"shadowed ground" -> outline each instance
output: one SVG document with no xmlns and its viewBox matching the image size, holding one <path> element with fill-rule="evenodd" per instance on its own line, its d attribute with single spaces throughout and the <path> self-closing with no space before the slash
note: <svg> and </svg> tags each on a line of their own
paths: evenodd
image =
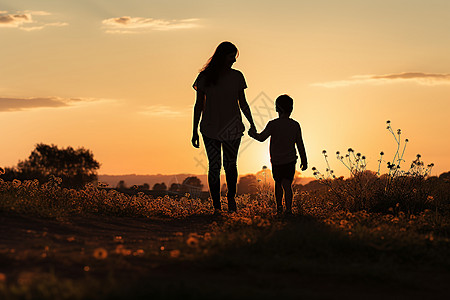
<svg viewBox="0 0 450 300">
<path fill-rule="evenodd" d="M 410 247 L 393 243 L 388 246 L 382 244 L 372 245 L 366 241 L 351 239 L 345 234 L 333 230 L 312 218 L 304 217 L 277 220 L 277 229 L 257 237 L 253 231 L 235 232 L 247 235 L 256 242 L 246 243 L 222 240 L 234 238 L 233 234 L 214 234 L 210 241 L 205 241 L 208 233 L 216 231 L 232 217 L 195 216 L 184 219 L 154 218 L 127 218 L 96 216 L 86 217 L 72 217 L 59 221 L 20 216 L 13 216 L 2 213 L 0 217 L 0 272 L 4 274 L 6 283 L 16 285 L 23 293 L 50 299 L 55 295 L 72 295 L 66 298 L 160 298 L 215 299 L 256 297 L 266 299 L 275 297 L 296 298 L 303 296 L 310 299 L 362 298 L 377 299 L 381 297 L 395 299 L 402 298 L 417 299 L 446 297 L 449 291 L 448 284 L 450 278 L 448 258 L 446 248 L 435 250 Z M 14 295 L 7 294 L 7 298 L 14 299 Z"/>
</svg>

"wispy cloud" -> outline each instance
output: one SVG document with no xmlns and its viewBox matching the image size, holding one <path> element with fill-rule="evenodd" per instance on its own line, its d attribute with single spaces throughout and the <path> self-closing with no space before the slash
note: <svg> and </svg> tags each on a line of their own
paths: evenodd
<svg viewBox="0 0 450 300">
<path fill-rule="evenodd" d="M 354 76 L 346 80 L 331 81 L 327 82 L 317 83 L 311 85 L 316 86 L 330 88 L 334 88 L 360 84 L 386 84 L 402 82 L 411 82 L 416 83 L 422 85 L 430 85 L 428 86 L 437 85 L 450 84 L 450 74 L 429 73 L 415 72 L 405 72 L 401 73 L 392 74 L 376 75 L 362 75 Z"/>
<path fill-rule="evenodd" d="M 26 23 L 33 23 L 31 14 L 7 14 L 6 12 L 2 12 L 0 15 L 0 27 L 19 27 Z"/>
<path fill-rule="evenodd" d="M 78 104 L 95 101 L 95 99 L 70 98 L 48 97 L 17 98 L 4 97 L 0 97 L 0 112 L 7 112 L 28 110 L 42 108 L 57 108 L 73 106 Z"/>
<path fill-rule="evenodd" d="M 122 16 L 124 17 L 111 18 L 103 20 L 102 23 L 107 33 L 123 33 L 121 34 L 138 33 L 152 31 L 152 30 L 163 31 L 185 29 L 193 28 L 199 26 L 198 21 L 200 19 L 190 19 L 170 20 L 147 18 L 138 17 Z"/>
<path fill-rule="evenodd" d="M 190 113 L 191 108 L 192 107 L 183 109 L 175 108 L 169 106 L 163 105 L 151 105 L 153 106 L 148 106 L 141 110 L 140 113 L 147 116 L 158 117 L 179 117 L 184 116 Z"/>
<path fill-rule="evenodd" d="M 0 28 L 16 28 L 25 31 L 32 31 L 41 30 L 47 27 L 60 27 L 67 26 L 69 23 L 59 21 L 55 22 L 50 22 L 45 20 L 45 18 L 52 15 L 51 13 L 43 11 L 27 11 L 13 14 L 6 11 L 0 11 Z M 44 20 L 35 20 L 34 18 L 36 15 L 39 19 L 44 18 Z"/>
</svg>

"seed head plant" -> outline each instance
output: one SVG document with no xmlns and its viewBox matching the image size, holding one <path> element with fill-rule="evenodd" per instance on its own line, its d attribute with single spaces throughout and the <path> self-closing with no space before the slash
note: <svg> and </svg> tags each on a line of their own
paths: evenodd
<svg viewBox="0 0 450 300">
<path fill-rule="evenodd" d="M 378 160 L 378 164 L 377 173 L 367 169 L 366 156 L 356 151 L 352 148 L 348 148 L 347 153 L 343 154 L 339 151 L 336 152 L 336 158 L 350 171 L 350 176 L 347 180 L 342 177 L 337 178 L 329 163 L 327 151 L 322 151 L 326 164 L 326 172 L 322 173 L 314 167 L 312 168 L 315 178 L 325 185 L 335 200 L 335 204 L 344 209 L 355 211 L 363 209 L 380 211 L 379 210 L 383 211 L 395 206 L 402 206 L 402 209 L 413 211 L 419 210 L 426 206 L 426 200 L 429 192 L 425 187 L 425 179 L 429 175 L 434 164 L 430 164 L 425 167 L 420 154 L 417 155 L 415 160 L 411 164 L 409 169 L 405 170 L 402 168 L 405 164 L 404 156 L 407 144 L 410 140 L 406 139 L 402 141 L 402 132 L 400 128 L 394 131 L 388 119 L 386 128 L 392 135 L 396 143 L 396 151 L 392 159 L 387 161 L 384 160 L 384 152 L 380 151 L 380 156 Z M 385 162 L 387 170 L 383 175 L 381 170 Z"/>
</svg>

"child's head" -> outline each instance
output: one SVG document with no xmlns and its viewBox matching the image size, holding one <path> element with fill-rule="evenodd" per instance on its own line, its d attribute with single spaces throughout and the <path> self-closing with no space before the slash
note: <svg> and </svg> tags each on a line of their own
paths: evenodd
<svg viewBox="0 0 450 300">
<path fill-rule="evenodd" d="M 284 95 L 280 95 L 275 101 L 276 111 L 281 114 L 285 114 L 290 115 L 293 109 L 293 99 L 289 96 L 285 94 Z"/>
</svg>

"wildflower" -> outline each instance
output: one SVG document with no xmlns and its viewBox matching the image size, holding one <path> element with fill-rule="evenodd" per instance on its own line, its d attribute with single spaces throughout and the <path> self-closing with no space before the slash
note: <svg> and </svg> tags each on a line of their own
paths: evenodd
<svg viewBox="0 0 450 300">
<path fill-rule="evenodd" d="M 96 248 L 93 253 L 94 258 L 101 260 L 106 259 L 108 255 L 108 253 L 106 249 L 99 247 L 101 248 Z"/>
<path fill-rule="evenodd" d="M 405 143 L 408 143 L 409 141 L 409 139 L 405 139 Z"/>
<path fill-rule="evenodd" d="M 362 156 L 363 161 L 365 159 L 367 158 L 364 156 Z"/>
<path fill-rule="evenodd" d="M 181 252 L 180 250 L 176 249 L 174 250 L 173 250 L 169 252 L 171 257 L 176 258 L 180 256 Z"/>
<path fill-rule="evenodd" d="M 125 245 L 120 244 L 116 246 L 115 253 L 118 254 L 122 255 L 127 256 L 132 254 L 132 251 L 129 249 L 127 249 L 123 246 Z"/>
<path fill-rule="evenodd" d="M 352 153 L 353 152 L 355 151 L 351 148 L 348 148 L 348 152 Z"/>
<path fill-rule="evenodd" d="M 323 149 L 322 154 L 326 154 L 327 152 L 328 151 L 324 150 Z"/>
<path fill-rule="evenodd" d="M 189 247 L 193 247 L 193 248 L 198 246 L 199 242 L 198 238 L 193 235 L 191 235 L 186 241 L 186 242 Z"/>
<path fill-rule="evenodd" d="M 17 282 L 21 285 L 27 285 L 31 284 L 36 277 L 36 274 L 31 272 L 21 272 L 18 276 Z"/>
<path fill-rule="evenodd" d="M 361 156 L 361 153 L 357 153 L 356 156 L 359 157 Z"/>
<path fill-rule="evenodd" d="M 337 151 L 336 154 L 337 155 L 339 156 L 340 155 L 340 151 Z"/>
<path fill-rule="evenodd" d="M 381 150 L 380 155 L 383 156 L 384 154 L 383 150 L 382 152 Z"/>
<path fill-rule="evenodd" d="M 422 155 L 418 154 L 415 156 L 419 159 L 421 156 Z"/>
<path fill-rule="evenodd" d="M 315 171 L 316 171 L 316 167 L 312 167 L 312 170 Z"/>
<path fill-rule="evenodd" d="M 90 271 L 90 267 L 88 266 L 84 266 L 83 270 L 86 272 Z"/>
<path fill-rule="evenodd" d="M 133 256 L 142 256 L 144 255 L 144 251 L 143 249 L 140 249 L 136 250 L 133 254 Z"/>
<path fill-rule="evenodd" d="M 398 129 L 397 132 L 398 135 L 402 134 L 401 133 L 401 129 Z"/>
<path fill-rule="evenodd" d="M 21 181 L 16 179 L 15 178 L 12 182 L 12 184 L 14 188 L 17 188 L 21 185 Z"/>
<path fill-rule="evenodd" d="M 387 120 L 386 123 L 389 124 L 392 122 L 389 120 Z"/>
</svg>

